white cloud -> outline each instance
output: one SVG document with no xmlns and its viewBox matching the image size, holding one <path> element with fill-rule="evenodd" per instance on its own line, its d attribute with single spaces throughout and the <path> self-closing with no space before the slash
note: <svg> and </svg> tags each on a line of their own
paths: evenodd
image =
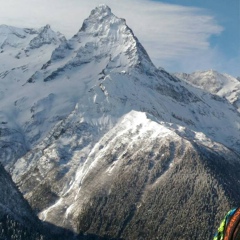
<svg viewBox="0 0 240 240">
<path fill-rule="evenodd" d="M 212 16 L 207 15 L 204 11 L 200 9 L 160 3 L 161 2 L 153 2 L 149 0 L 105 0 L 104 2 L 111 7 L 114 14 L 127 20 L 127 24 L 132 28 L 135 34 L 148 52 L 154 63 L 158 66 L 162 66 L 172 71 L 175 66 L 185 71 L 188 71 L 187 62 L 191 63 L 191 59 L 198 54 L 202 56 L 207 52 L 212 56 L 207 58 L 210 66 L 214 55 L 209 44 L 209 38 L 214 34 L 220 34 L 223 29 L 217 24 Z M 60 31 L 69 37 L 75 34 L 80 28 L 83 21 L 94 7 L 103 2 L 102 0 L 90 0 L 92 1 L 81 0 L 0 0 L 0 24 L 7 24 L 22 27 L 40 27 L 48 23 L 56 30 Z"/>
</svg>

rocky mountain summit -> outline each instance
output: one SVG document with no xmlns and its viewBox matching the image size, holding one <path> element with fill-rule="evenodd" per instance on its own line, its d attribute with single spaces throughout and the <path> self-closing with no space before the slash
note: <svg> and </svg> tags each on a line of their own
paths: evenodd
<svg viewBox="0 0 240 240">
<path fill-rule="evenodd" d="M 55 33 L 47 26 L 38 31 L 22 30 L 15 30 L 13 41 L 25 39 L 24 47 L 14 43 L 1 53 L 12 59 L 12 51 L 22 53 L 13 61 L 7 62 L 10 67 L 0 72 L 0 142 L 2 162 L 40 219 L 81 234 L 91 234 L 110 239 L 210 239 L 220 219 L 228 209 L 239 204 L 240 150 L 240 116 L 236 102 L 232 100 L 236 82 L 233 78 L 213 72 L 214 79 L 209 81 L 210 72 L 204 75 L 198 74 L 198 80 L 189 75 L 172 75 L 161 68 L 156 68 L 146 52 L 124 19 L 117 18 L 106 5 L 101 5 L 92 11 L 76 35 L 67 41 L 61 34 Z M 34 61 L 28 61 L 26 69 L 18 70 L 14 66 L 28 60 L 32 57 Z M 227 84 L 234 86 L 232 92 L 223 93 Z M 29 55 L 24 55 L 22 49 L 29 49 Z"/>
</svg>

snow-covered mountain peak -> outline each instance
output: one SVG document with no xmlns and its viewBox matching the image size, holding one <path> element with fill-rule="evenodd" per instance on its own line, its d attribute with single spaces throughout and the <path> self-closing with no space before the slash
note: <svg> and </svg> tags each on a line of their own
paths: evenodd
<svg viewBox="0 0 240 240">
<path fill-rule="evenodd" d="M 81 28 L 78 33 L 69 40 L 64 42 L 54 51 L 50 60 L 43 66 L 42 71 L 35 74 L 28 82 L 35 82 L 38 78 L 45 81 L 50 81 L 73 69 L 87 69 L 93 69 L 93 65 L 95 71 L 90 73 L 102 79 L 111 72 L 119 72 L 117 73 L 127 72 L 131 69 L 139 69 L 143 72 L 153 72 L 157 70 L 153 65 L 148 55 L 145 50 L 134 35 L 131 29 L 126 24 L 126 20 L 116 17 L 108 6 L 104 5 L 101 5 L 92 11 L 89 17 L 85 19 Z"/>
<path fill-rule="evenodd" d="M 203 88 L 203 89 L 215 94 L 227 87 L 238 84 L 238 80 L 233 77 L 226 74 L 221 74 L 216 71 L 211 69 L 212 70 L 204 71 L 197 71 L 190 74 L 182 73 L 180 73 L 174 74 L 181 79 L 185 80 L 196 86 Z"/>
<path fill-rule="evenodd" d="M 3 51 L 8 51 L 8 56 L 9 54 L 13 56 L 14 56 L 14 53 L 9 51 L 16 51 L 13 49 L 17 49 L 19 52 L 19 49 L 25 50 L 29 51 L 31 49 L 40 47 L 47 44 L 47 45 L 51 44 L 55 45 L 55 47 L 61 43 L 61 42 L 66 40 L 64 36 L 60 33 L 59 32 L 55 32 L 51 29 L 50 25 L 47 25 L 39 29 L 25 28 L 20 28 L 4 25 L 0 25 L 0 48 L 2 49 L 1 53 L 5 52 Z"/>
<path fill-rule="evenodd" d="M 52 44 L 56 45 L 61 43 L 61 42 L 65 40 L 65 36 L 64 38 L 63 35 L 57 32 L 55 32 L 51 29 L 50 25 L 47 25 L 41 28 L 40 28 L 39 32 L 37 36 L 31 40 L 29 44 L 30 48 L 38 48 L 44 45 L 45 44 Z"/>
<path fill-rule="evenodd" d="M 21 40 L 23 44 L 15 48 L 6 46 L 0 54 L 0 159 L 36 211 L 43 220 L 75 230 L 90 219 L 84 212 L 88 213 L 88 203 L 103 206 L 109 209 L 116 208 L 116 212 L 111 212 L 108 216 L 123 215 L 127 216 L 123 220 L 116 218 L 118 223 L 132 222 L 132 212 L 145 216 L 141 206 L 146 207 L 146 217 L 150 206 L 155 202 L 156 196 L 165 196 L 160 191 L 165 183 L 176 193 L 176 203 L 186 199 L 185 193 L 178 199 L 178 188 L 186 185 L 186 189 L 206 189 L 202 184 L 196 186 L 197 176 L 207 182 L 203 172 L 209 173 L 210 167 L 215 168 L 222 161 L 229 162 L 236 159 L 234 152 L 240 154 L 240 115 L 233 106 L 240 106 L 238 91 L 239 81 L 227 75 L 219 74 L 215 71 L 197 72 L 193 74 L 183 74 L 185 82 L 171 75 L 161 68 L 155 68 L 144 49 L 124 20 L 116 17 L 106 5 L 102 5 L 93 10 L 78 33 L 69 40 L 63 40 L 57 49 L 55 43 L 61 41 L 58 33 L 53 32 L 49 25 L 37 30 L 31 29 L 19 29 L 19 37 L 12 35 L 13 43 L 17 43 Z M 219 83 L 221 96 L 206 92 L 216 88 Z M 124 212 L 116 206 L 123 206 L 131 200 L 131 206 Z M 91 207 L 94 216 L 99 216 L 100 208 Z M 181 177 L 185 178 L 176 188 L 172 188 Z M 136 237 L 127 237 L 123 234 L 124 239 L 140 239 Z M 192 177 L 192 185 L 184 184 Z M 145 198 L 155 189 L 151 199 Z M 153 208 L 157 209 L 163 205 L 159 202 Z M 229 91 L 230 95 L 224 95 L 223 90 Z M 224 165 L 220 165 L 219 170 L 225 170 Z M 122 227 L 116 237 L 121 237 Z M 4 32 L 11 32 L 8 28 L 4 27 Z M 234 157 L 229 157 L 232 148 Z M 112 201 L 112 206 L 104 204 Z M 224 97 L 227 96 L 232 106 Z M 107 194 L 102 197 L 99 192 Z M 169 208 L 168 204 L 164 212 Z M 149 202 L 149 206 L 144 203 Z"/>
<path fill-rule="evenodd" d="M 177 77 L 193 85 L 205 90 L 206 91 L 219 96 L 225 98 L 232 104 L 240 111 L 240 84 L 239 80 L 227 74 L 222 74 L 216 71 L 212 70 L 207 70 L 209 71 L 200 71 L 194 72 L 190 74 L 182 73 L 178 73 L 174 75 L 177 76 Z"/>
<path fill-rule="evenodd" d="M 106 35 L 110 37 L 111 35 L 115 35 L 115 40 L 118 36 L 116 35 L 118 35 L 129 30 L 130 30 L 126 25 L 126 21 L 117 17 L 112 13 L 110 8 L 106 5 L 101 5 L 92 10 L 90 16 L 86 19 L 84 20 L 82 28 L 81 27 L 80 32 L 82 31 L 86 32 L 90 34 L 93 34 L 97 36 L 102 36 Z"/>
<path fill-rule="evenodd" d="M 3 25 L 0 25 L 0 31 L 1 35 L 6 34 L 13 33 L 17 33 L 23 37 L 25 36 L 24 30 L 20 28 L 15 27 L 6 25 L 5 24 L 1 24 Z"/>
<path fill-rule="evenodd" d="M 4 25 L 0 25 L 0 48 L 3 49 L 4 49 L 9 46 L 12 47 L 14 47 L 21 46 L 21 45 L 25 40 L 28 34 L 26 30 L 27 29 L 23 29 L 15 27 Z"/>
<path fill-rule="evenodd" d="M 91 11 L 91 16 L 103 18 L 102 17 L 109 15 L 111 15 L 112 14 L 111 9 L 110 7 L 105 4 L 100 4 L 100 5 Z"/>
<path fill-rule="evenodd" d="M 230 80 L 231 79 L 227 80 L 226 78 L 227 77 L 223 75 L 225 74 L 222 74 L 216 71 L 217 70 L 209 69 L 211 70 L 201 71 L 197 71 L 193 74 L 198 75 L 200 75 L 207 78 L 210 77 L 208 78 L 213 78 L 217 81 L 215 82 L 223 83 Z"/>
</svg>

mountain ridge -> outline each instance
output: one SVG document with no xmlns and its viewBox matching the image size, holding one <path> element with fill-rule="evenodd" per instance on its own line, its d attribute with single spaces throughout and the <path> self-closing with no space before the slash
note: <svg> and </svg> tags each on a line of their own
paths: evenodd
<svg viewBox="0 0 240 240">
<path fill-rule="evenodd" d="M 170 223 L 176 222 L 179 227 L 181 217 L 193 219 L 200 214 L 199 223 L 203 223 L 203 230 L 197 228 L 193 221 L 188 225 L 182 226 L 186 230 L 182 238 L 199 234 L 199 239 L 209 238 L 225 210 L 237 202 L 239 195 L 237 189 L 238 183 L 233 187 L 234 179 L 239 178 L 240 130 L 240 115 L 235 106 L 224 98 L 195 87 L 162 69 L 158 69 L 153 65 L 146 52 L 124 20 L 116 17 L 106 5 L 100 5 L 91 12 L 78 33 L 69 40 L 64 40 L 24 75 L 19 85 L 7 82 L 5 77 L 0 79 L 0 84 L 11 89 L 13 94 L 6 97 L 5 90 L 2 95 L 0 118 L 0 143 L 3 162 L 34 210 L 38 213 L 41 219 L 81 233 L 96 234 L 103 237 L 134 239 L 139 238 L 150 239 L 162 234 L 167 239 L 172 239 L 175 233 L 180 237 L 180 228 L 170 229 Z M 188 203 L 193 207 L 195 202 L 198 208 L 192 213 L 187 210 Z M 169 222 L 164 216 L 169 208 Z M 211 220 L 208 225 L 208 214 L 211 210 Z M 209 207 L 204 199 L 208 199 L 211 203 Z M 178 214 L 176 220 L 170 212 Z M 174 206 L 179 206 L 177 213 Z M 151 205 L 159 211 L 155 212 Z M 153 212 L 149 215 L 148 208 Z M 163 228 L 169 229 L 164 233 Z M 144 220 L 141 224 L 141 215 Z M 11 73 L 15 75 L 14 69 Z"/>
<path fill-rule="evenodd" d="M 66 68 L 73 68 L 95 61 L 97 65 L 102 58 L 106 58 L 106 63 L 102 62 L 101 67 L 99 70 L 99 75 L 103 78 L 110 71 L 114 70 L 118 72 L 124 71 L 128 68 L 130 68 L 139 64 L 144 65 L 146 69 L 150 69 L 153 65 L 148 55 L 145 50 L 134 35 L 131 29 L 126 24 L 126 20 L 118 18 L 112 13 L 110 8 L 105 5 L 101 5 L 93 10 L 88 18 L 84 20 L 83 25 L 77 34 L 75 35 L 69 40 L 65 42 L 57 48 L 54 51 L 51 58 L 43 68 L 44 70 L 49 69 L 54 62 L 60 61 L 60 67 L 55 67 L 56 71 L 50 72 L 51 74 L 47 73 L 47 76 L 40 76 L 46 81 L 52 80 L 58 73 L 64 72 Z M 69 52 L 74 52 L 74 57 L 68 58 Z M 60 60 L 66 58 L 67 62 L 62 64 Z M 29 81 L 30 82 L 34 81 L 34 74 Z M 39 73 L 35 74 L 39 76 Z M 64 57 L 64 52 L 66 52 Z"/>
<path fill-rule="evenodd" d="M 219 96 L 225 98 L 235 107 L 240 111 L 240 84 L 238 79 L 231 76 L 227 74 L 221 74 L 216 71 L 212 70 L 207 70 L 209 71 L 199 71 L 189 74 L 182 73 L 178 73 L 174 74 L 174 75 L 191 84 L 194 86 L 200 87 L 206 91 Z"/>
</svg>

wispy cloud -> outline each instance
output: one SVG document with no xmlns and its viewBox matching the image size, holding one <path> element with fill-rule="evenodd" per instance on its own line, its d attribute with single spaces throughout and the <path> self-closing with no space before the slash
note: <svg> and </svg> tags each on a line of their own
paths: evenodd
<svg viewBox="0 0 240 240">
<path fill-rule="evenodd" d="M 209 62 L 209 69 L 212 61 L 214 63 L 215 50 L 212 50 L 208 39 L 213 35 L 220 34 L 223 28 L 216 23 L 214 18 L 201 9 L 161 3 L 148 0 L 105 0 L 103 1 L 111 7 L 114 14 L 127 20 L 127 24 L 132 28 L 134 32 L 148 52 L 153 61 L 156 65 L 165 67 L 171 71 L 176 67 L 176 69 L 188 71 L 188 61 L 193 65 L 198 65 L 203 61 Z M 24 27 L 38 27 L 50 23 L 54 29 L 60 31 L 69 37 L 75 34 L 81 26 L 83 21 L 94 7 L 103 2 L 102 0 L 93 0 L 89 1 L 83 0 L 9 0 L 0 0 L 0 23 Z M 201 62 L 197 62 L 196 55 L 201 56 Z M 195 58 L 195 64 L 192 64 L 191 58 Z M 204 54 L 207 54 L 206 59 L 204 60 Z"/>
</svg>

